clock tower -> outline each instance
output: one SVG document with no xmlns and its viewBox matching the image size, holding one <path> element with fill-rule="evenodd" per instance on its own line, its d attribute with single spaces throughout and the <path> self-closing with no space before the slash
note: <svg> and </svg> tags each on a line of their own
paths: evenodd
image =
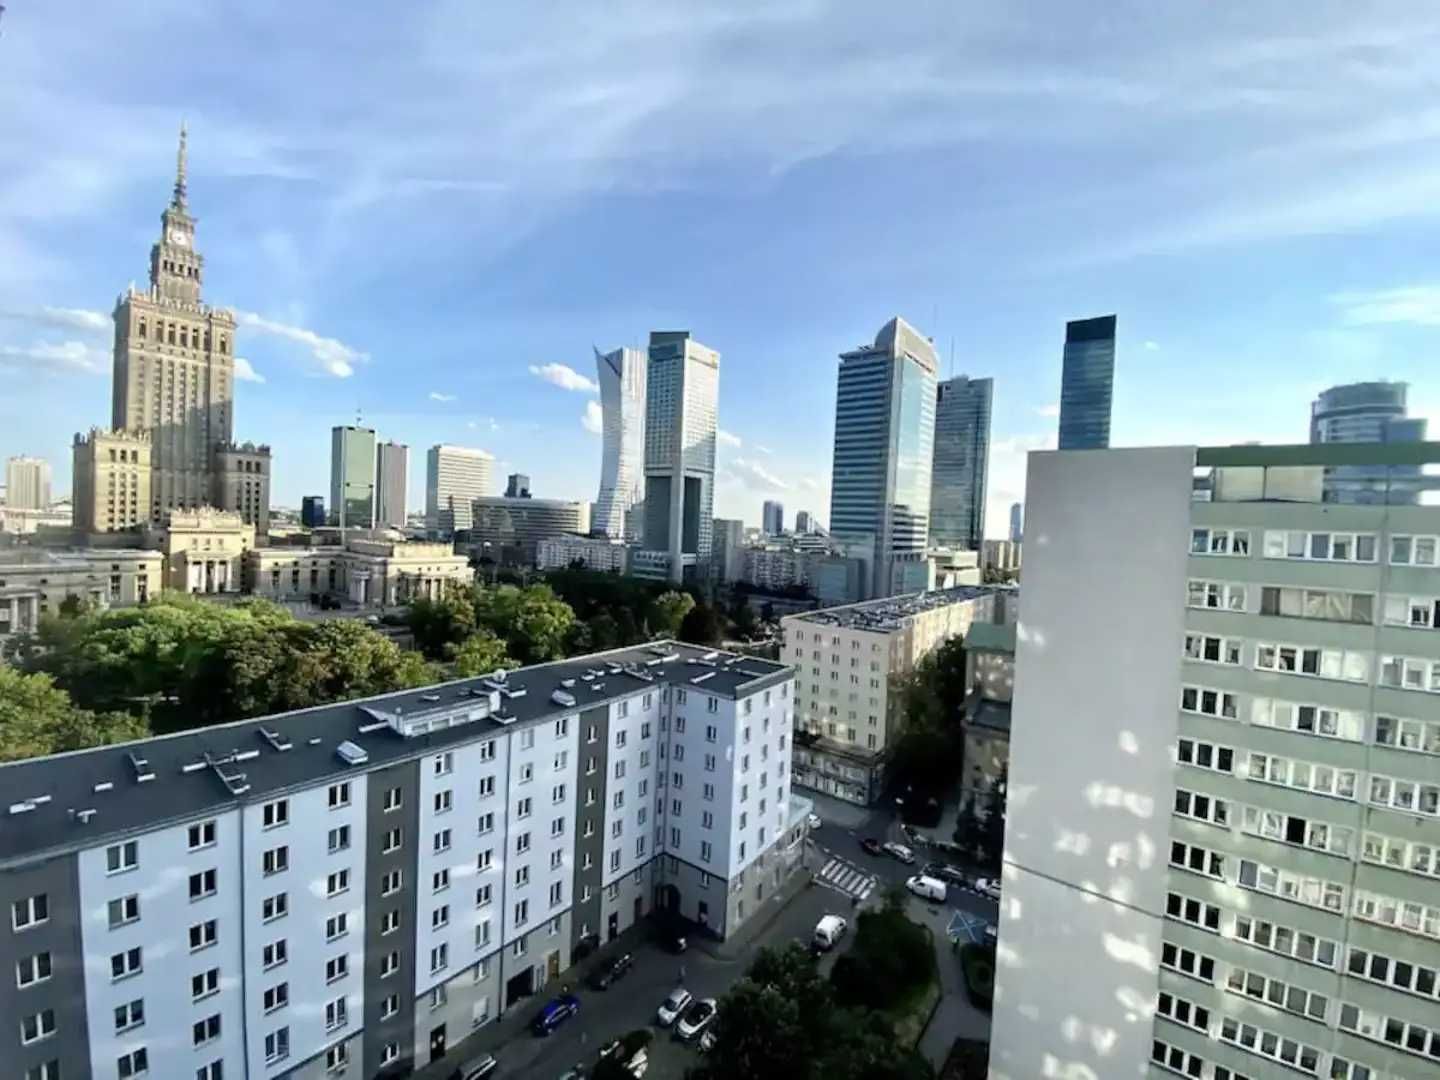
<svg viewBox="0 0 1440 1080">
<path fill-rule="evenodd" d="M 151 286 L 160 296 L 192 304 L 199 304 L 203 259 L 195 249 L 195 221 L 187 211 L 187 132 L 182 123 L 179 138 L 176 176 L 171 203 L 162 213 L 162 231 L 160 239 L 151 249 L 150 277 Z"/>
</svg>

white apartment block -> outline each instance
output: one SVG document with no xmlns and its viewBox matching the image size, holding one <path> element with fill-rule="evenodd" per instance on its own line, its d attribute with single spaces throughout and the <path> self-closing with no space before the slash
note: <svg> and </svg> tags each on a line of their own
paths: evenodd
<svg viewBox="0 0 1440 1080">
<path fill-rule="evenodd" d="M 1017 634 L 1003 884 L 990 1067 L 991 1078 L 1183 1076 L 1209 1080 L 1306 1076 L 1332 1080 L 1433 1080 L 1440 1075 L 1440 552 L 1440 510 L 1423 483 L 1437 471 L 1433 443 L 1048 452 L 1030 454 L 1027 493 L 1025 603 Z M 1337 501 L 1329 473 L 1358 468 L 1376 485 L 1365 504 Z M 1387 504 L 1386 477 L 1400 500 Z"/>
<path fill-rule="evenodd" d="M 808 802 L 791 796 L 788 760 L 793 719 L 792 674 L 787 666 L 670 643 L 656 643 L 487 677 L 0 767 L 9 810 L 0 821 L 0 968 L 0 1008 L 14 1023 L 4 1049 L 16 1077 L 306 1078 L 407 1076 L 510 1009 L 523 1008 L 588 953 L 660 907 L 720 938 L 732 934 L 782 883 L 799 858 Z"/>
<path fill-rule="evenodd" d="M 536 566 L 540 569 L 565 569 L 577 562 L 582 563 L 586 569 L 624 574 L 628 566 L 628 556 L 634 546 L 618 539 L 565 535 L 546 537 L 536 543 Z"/>
<path fill-rule="evenodd" d="M 890 680 L 910 673 L 921 659 L 948 639 L 965 634 L 973 622 L 992 622 L 995 610 L 994 589 L 964 586 L 785 616 L 781 621 L 783 640 L 781 659 L 795 666 L 797 744 L 794 755 L 795 783 L 856 803 L 872 803 L 881 791 L 886 748 L 900 732 L 903 719 Z"/>
<path fill-rule="evenodd" d="M 437 443 L 427 451 L 426 492 L 426 520 L 428 528 L 447 534 L 470 528 L 472 523 L 472 505 L 475 499 L 491 495 L 493 491 L 492 472 L 494 457 L 482 450 Z"/>
</svg>

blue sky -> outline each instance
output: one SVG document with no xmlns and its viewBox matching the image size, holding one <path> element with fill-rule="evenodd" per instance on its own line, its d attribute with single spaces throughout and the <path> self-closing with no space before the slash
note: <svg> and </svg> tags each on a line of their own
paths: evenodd
<svg viewBox="0 0 1440 1080">
<path fill-rule="evenodd" d="M 593 396 L 553 364 L 593 377 L 592 348 L 642 342 L 650 328 L 687 328 L 722 353 L 719 513 L 757 523 L 764 497 L 827 517 L 836 358 L 898 312 L 936 340 L 949 371 L 996 378 L 988 532 L 1003 535 L 1008 504 L 1022 493 L 1025 451 L 1053 443 L 1064 320 L 1115 311 L 1120 315 L 1114 444 L 1303 440 L 1312 395 L 1332 382 L 1378 377 L 1410 380 L 1412 412 L 1440 418 L 1435 352 L 1440 330 L 1440 10 L 1429 5 L 1327 2 L 1196 5 L 1139 3 L 877 4 L 817 0 L 519 5 L 436 2 L 395 5 L 9 0 L 0 34 L 0 453 L 36 453 L 54 461 L 57 491 L 68 489 L 70 435 L 109 420 L 109 311 L 129 281 L 141 281 L 172 181 L 176 126 L 190 125 L 190 200 L 206 265 L 206 299 L 241 312 L 240 352 L 257 376 L 238 385 L 237 435 L 273 445 L 276 504 L 328 489 L 328 428 L 356 415 L 412 449 L 411 505 L 423 501 L 423 448 L 442 441 L 482 447 L 531 477 L 536 495 L 594 498 L 600 445 L 585 423 Z"/>
</svg>

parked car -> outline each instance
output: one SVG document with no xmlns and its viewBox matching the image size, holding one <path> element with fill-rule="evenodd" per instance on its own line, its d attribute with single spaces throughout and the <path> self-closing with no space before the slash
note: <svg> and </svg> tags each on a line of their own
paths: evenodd
<svg viewBox="0 0 1440 1080">
<path fill-rule="evenodd" d="M 817 924 L 812 936 L 812 946 L 821 951 L 828 951 L 843 937 L 849 927 L 847 921 L 839 915 L 824 915 Z"/>
<path fill-rule="evenodd" d="M 910 877 L 905 883 L 907 890 L 927 901 L 944 902 L 948 892 L 946 884 L 938 879 L 921 874 Z"/>
<path fill-rule="evenodd" d="M 1001 885 L 999 879 L 981 878 L 977 878 L 975 882 L 975 887 L 977 891 L 997 901 L 1001 898 Z"/>
<path fill-rule="evenodd" d="M 910 848 L 897 842 L 888 842 L 883 845 L 883 851 L 887 854 L 901 862 L 908 865 L 915 863 L 915 855 Z"/>
<path fill-rule="evenodd" d="M 676 987 L 667 997 L 657 1011 L 657 1021 L 661 1027 L 670 1027 L 691 1003 L 693 999 L 693 995 L 682 987 Z"/>
<path fill-rule="evenodd" d="M 867 854 L 879 856 L 883 853 L 884 849 L 881 842 L 874 838 L 866 837 L 861 840 L 861 847 Z"/>
<path fill-rule="evenodd" d="M 717 1012 L 717 1002 L 713 997 L 692 1002 L 676 1023 L 676 1033 L 680 1039 L 688 1041 L 700 1035 L 714 1020 Z"/>
<path fill-rule="evenodd" d="M 548 1002 L 532 1022 L 531 1027 L 533 1033 L 538 1036 L 548 1036 L 564 1022 L 577 1013 L 580 1008 L 580 1001 L 572 994 L 564 994 Z"/>
<path fill-rule="evenodd" d="M 812 831 L 820 828 L 822 824 L 822 820 L 819 815 L 812 812 L 807 817 L 807 826 Z"/>
<path fill-rule="evenodd" d="M 452 1075 L 452 1080 L 483 1080 L 493 1074 L 498 1065 L 496 1058 L 490 1054 L 484 1054 L 461 1065 Z"/>
<path fill-rule="evenodd" d="M 964 873 L 959 868 L 945 863 L 932 862 L 924 865 L 921 871 L 922 875 L 955 884 L 965 884 L 968 880 Z"/>
<path fill-rule="evenodd" d="M 588 983 L 594 990 L 605 990 L 611 984 L 624 976 L 633 966 L 633 954 L 626 953 L 613 959 L 607 963 L 597 967 L 590 975 Z"/>
</svg>

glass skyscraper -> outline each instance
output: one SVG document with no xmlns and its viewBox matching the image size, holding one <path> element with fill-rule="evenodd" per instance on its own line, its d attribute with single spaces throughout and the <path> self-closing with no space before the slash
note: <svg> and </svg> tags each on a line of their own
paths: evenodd
<svg viewBox="0 0 1440 1080">
<path fill-rule="evenodd" d="M 1067 322 L 1064 349 L 1058 443 L 1059 449 L 1101 449 L 1109 447 L 1117 319 L 1114 314 L 1095 318 Z"/>
<path fill-rule="evenodd" d="M 1322 391 L 1311 405 L 1310 443 L 1375 443 L 1424 442 L 1426 431 L 1425 418 L 1407 418 L 1407 383 L 1382 381 L 1341 385 Z M 1416 504 L 1422 487 L 1420 469 L 1415 466 L 1374 467 L 1353 465 L 1327 468 L 1324 475 L 1325 501 L 1358 504 Z"/>
<path fill-rule="evenodd" d="M 882 327 L 872 344 L 841 354 L 838 374 L 830 517 L 831 534 L 853 554 L 868 554 L 866 597 L 894 595 L 899 590 L 905 564 L 922 560 L 928 541 L 935 412 L 937 359 L 933 344 L 897 316 Z"/>
<path fill-rule="evenodd" d="M 937 384 L 930 501 L 929 544 L 978 551 L 983 537 L 987 485 L 993 379 L 974 379 L 961 376 Z"/>
<path fill-rule="evenodd" d="M 340 527 L 371 529 L 375 525 L 376 439 L 374 430 L 355 426 L 335 426 L 332 430 L 331 512 L 335 524 Z"/>
<path fill-rule="evenodd" d="M 595 351 L 602 417 L 602 470 L 594 517 L 590 525 L 593 532 L 616 539 L 626 538 L 626 515 L 643 498 L 644 480 L 646 385 L 646 354 L 639 349 L 621 348 L 607 353 Z"/>
</svg>

